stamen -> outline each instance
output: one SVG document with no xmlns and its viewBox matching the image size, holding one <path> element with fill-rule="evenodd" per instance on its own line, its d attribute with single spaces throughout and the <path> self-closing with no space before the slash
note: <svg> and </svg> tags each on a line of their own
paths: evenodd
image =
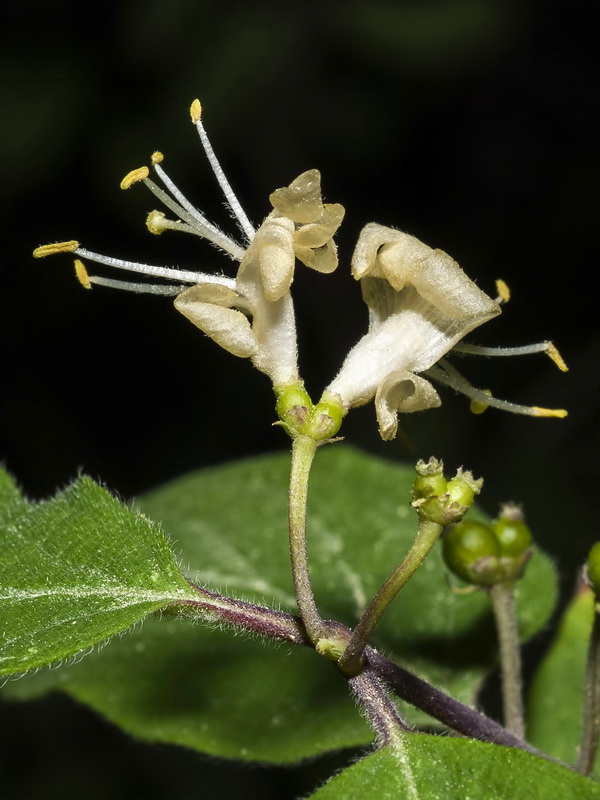
<svg viewBox="0 0 600 800">
<path fill-rule="evenodd" d="M 457 370 L 444 360 L 440 360 L 438 366 L 430 367 L 424 374 L 454 389 L 481 404 L 514 413 L 538 417 L 551 417 L 564 418 L 569 413 L 563 409 L 546 409 L 535 406 L 531 407 L 502 400 L 495 398 L 489 394 L 472 386 Z"/>
<path fill-rule="evenodd" d="M 553 343 L 548 341 L 519 347 L 498 348 L 492 347 L 485 347 L 460 343 L 455 346 L 451 351 L 457 353 L 488 356 L 515 356 L 532 354 L 542 352 L 546 353 L 554 363 L 558 366 L 561 371 L 568 371 L 568 367 L 562 358 L 558 350 Z"/>
<path fill-rule="evenodd" d="M 184 208 L 196 223 L 194 225 L 188 218 L 188 222 L 200 235 L 216 244 L 239 261 L 244 257 L 244 249 L 212 223 L 197 209 L 193 206 L 176 186 L 159 164 L 156 156 L 163 158 L 161 153 L 157 152 L 152 155 L 152 161 L 156 174 L 179 203 Z M 160 199 L 165 202 L 161 192 Z M 180 212 L 174 211 L 180 216 Z M 151 185 L 147 187 L 152 190 Z"/>
<path fill-rule="evenodd" d="M 496 279 L 496 288 L 498 295 L 494 301 L 499 305 L 506 303 L 510 300 L 511 294 L 510 289 L 506 282 L 501 279 Z"/>
<path fill-rule="evenodd" d="M 565 418 L 568 414 L 567 410 L 562 409 L 550 409 L 538 407 L 531 407 L 532 413 L 533 416 L 546 417 Z"/>
<path fill-rule="evenodd" d="M 473 414 L 478 415 L 483 413 L 489 406 L 489 402 L 483 402 L 473 399 L 472 399 L 470 403 L 470 410 Z M 489 397 L 493 396 L 491 390 L 485 389 L 481 391 Z"/>
<path fill-rule="evenodd" d="M 37 248 L 33 251 L 33 256 L 36 258 L 40 258 L 59 253 L 68 252 L 75 252 L 79 247 L 79 242 L 71 239 L 70 241 L 53 243 L 41 246 Z"/>
<path fill-rule="evenodd" d="M 143 182 L 146 187 L 166 206 L 191 227 L 197 235 L 212 242 L 234 258 L 239 261 L 243 256 L 245 251 L 238 245 L 214 226 L 207 227 L 198 218 L 191 214 L 176 202 L 153 182 L 150 178 L 146 178 Z"/>
<path fill-rule="evenodd" d="M 131 171 L 123 178 L 120 184 L 120 188 L 124 190 L 130 188 L 134 184 L 140 181 L 147 179 L 149 174 L 149 169 L 145 166 L 138 168 Z"/>
<path fill-rule="evenodd" d="M 82 261 L 77 258 L 74 262 L 76 276 L 80 284 L 86 289 L 92 289 L 90 277 Z"/>
<path fill-rule="evenodd" d="M 230 208 L 249 241 L 252 241 L 255 234 L 255 230 L 242 208 L 229 183 L 217 159 L 209 140 L 201 120 L 202 107 L 199 100 L 193 100 L 190 110 L 190 115 L 200 137 L 203 147 L 212 169 L 223 192 Z"/>
<path fill-rule="evenodd" d="M 160 235 L 166 230 L 175 230 L 179 232 L 189 232 L 197 235 L 196 230 L 186 223 L 178 220 L 176 221 L 166 218 L 164 213 L 154 210 L 148 214 L 146 221 L 146 227 L 153 235 Z"/>
<path fill-rule="evenodd" d="M 151 158 L 151 162 L 153 166 L 155 166 L 160 163 L 164 160 L 164 156 L 161 151 L 156 151 L 152 154 Z"/>
<path fill-rule="evenodd" d="M 74 252 L 81 257 L 108 266 L 172 280 L 178 280 L 189 284 L 208 283 L 214 283 L 235 289 L 235 280 L 224 276 L 219 276 L 166 267 L 160 267 L 132 262 L 103 255 L 78 247 Z"/>
<path fill-rule="evenodd" d="M 569 370 L 569 368 L 566 364 L 558 350 L 552 342 L 548 342 L 548 348 L 546 351 L 546 353 L 550 358 L 558 367 L 561 371 L 565 372 Z"/>
<path fill-rule="evenodd" d="M 180 294 L 189 287 L 185 285 L 179 285 L 173 286 L 139 283 L 124 281 L 97 276 L 89 276 L 88 274 L 87 279 L 90 285 L 84 288 L 91 288 L 91 284 L 132 292 L 168 296 L 175 296 Z"/>
<path fill-rule="evenodd" d="M 195 99 L 192 103 L 190 107 L 190 115 L 193 123 L 196 124 L 200 120 L 202 112 L 202 107 L 199 99 Z"/>
</svg>

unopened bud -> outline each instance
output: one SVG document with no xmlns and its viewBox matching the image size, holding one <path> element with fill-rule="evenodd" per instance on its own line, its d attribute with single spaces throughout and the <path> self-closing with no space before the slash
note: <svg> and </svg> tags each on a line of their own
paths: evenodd
<svg viewBox="0 0 600 800">
<path fill-rule="evenodd" d="M 491 522 L 491 527 L 500 545 L 502 557 L 518 559 L 531 547 L 533 537 L 529 528 L 524 521 L 522 509 L 518 506 L 511 504 L 502 505 L 499 518 Z"/>
<path fill-rule="evenodd" d="M 455 502 L 470 508 L 474 501 L 475 496 L 479 494 L 483 485 L 483 479 L 475 479 L 470 471 L 464 471 L 460 468 L 454 478 L 448 481 L 447 488 L 449 496 L 451 502 Z"/>
<path fill-rule="evenodd" d="M 442 541 L 443 545 L 443 555 L 446 565 L 459 577 L 469 583 L 481 586 L 491 586 L 503 578 L 503 573 L 500 562 L 500 546 L 490 527 L 482 523 L 474 521 L 465 521 L 455 526 L 445 534 Z"/>
<path fill-rule="evenodd" d="M 432 457 L 426 462 L 418 460 L 415 470 L 417 474 L 413 486 L 413 500 L 423 499 L 434 496 L 446 495 L 447 489 L 447 484 L 443 474 L 443 462 Z"/>
</svg>

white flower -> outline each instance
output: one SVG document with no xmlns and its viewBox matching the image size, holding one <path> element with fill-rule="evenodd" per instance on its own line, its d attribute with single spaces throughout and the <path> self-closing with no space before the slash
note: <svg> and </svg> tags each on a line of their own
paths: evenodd
<svg viewBox="0 0 600 800">
<path fill-rule="evenodd" d="M 152 169 L 165 188 L 151 180 L 148 166 L 131 171 L 120 184 L 124 190 L 141 181 L 178 219 L 169 219 L 160 211 L 149 213 L 146 227 L 156 235 L 170 229 L 193 234 L 209 241 L 239 264 L 236 278 L 131 262 L 91 252 L 72 241 L 42 246 L 33 253 L 37 258 L 64 251 L 107 266 L 180 282 L 176 285 L 136 283 L 89 274 L 79 258 L 75 263 L 77 276 L 86 289 L 95 284 L 133 291 L 174 296 L 177 310 L 226 350 L 239 357 L 248 358 L 272 379 L 278 399 L 278 415 L 288 428 L 306 433 L 309 428 L 321 439 L 333 435 L 348 409 L 374 400 L 382 438 L 391 440 L 397 433 L 397 414 L 440 406 L 440 399 L 429 379 L 434 379 L 470 396 L 472 411 L 479 413 L 489 406 L 535 416 L 566 416 L 566 411 L 524 406 L 492 398 L 490 391 L 473 388 L 444 357 L 449 351 L 496 356 L 518 355 L 544 351 L 565 371 L 567 367 L 550 341 L 518 348 L 486 348 L 460 344 L 466 334 L 500 313 L 500 304 L 509 299 L 508 287 L 497 281 L 499 296 L 495 301 L 479 289 L 446 252 L 434 250 L 406 233 L 372 223 L 362 230 L 352 260 L 352 270 L 369 308 L 369 330 L 349 353 L 340 371 L 314 407 L 298 375 L 295 315 L 290 291 L 296 260 L 322 273 L 332 272 L 339 262 L 333 237 L 345 214 L 342 205 L 322 203 L 319 171 L 311 169 L 269 196 L 273 210 L 256 231 L 225 177 L 202 124 L 200 103 L 194 100 L 190 112 L 206 154 L 240 230 L 241 243 L 222 231 L 187 200 L 164 171 L 162 154 L 156 151 L 151 158 Z"/>
<path fill-rule="evenodd" d="M 564 412 L 521 406 L 496 400 L 485 393 L 470 386 L 443 358 L 467 333 L 500 313 L 499 301 L 493 300 L 476 286 L 449 255 L 439 250 L 434 250 L 408 234 L 371 222 L 361 232 L 352 261 L 353 276 L 360 281 L 364 298 L 369 308 L 369 330 L 349 353 L 339 373 L 327 389 L 325 395 L 339 398 L 345 409 L 361 405 L 374 398 L 381 436 L 391 440 L 397 433 L 397 414 L 423 410 L 441 405 L 437 391 L 423 374 L 448 384 L 472 397 L 475 401 L 537 416 L 564 416 Z M 516 352 L 470 347 L 464 351 L 506 355 Z M 521 352 L 550 351 L 550 343 L 515 349 Z"/>
<path fill-rule="evenodd" d="M 256 232 L 238 202 L 215 156 L 201 121 L 200 103 L 196 100 L 191 106 L 191 115 L 210 163 L 246 241 L 246 246 L 241 245 L 214 225 L 183 196 L 162 168 L 163 155 L 156 151 L 151 160 L 154 171 L 168 191 L 164 191 L 149 178 L 149 168 L 143 167 L 132 171 L 121 181 L 121 188 L 126 189 L 138 182 L 143 182 L 179 219 L 170 221 L 162 212 L 154 211 L 148 216 L 147 227 L 154 234 L 175 230 L 191 233 L 207 239 L 239 263 L 236 278 L 140 264 L 92 253 L 73 241 L 44 246 L 37 249 L 33 255 L 40 257 L 59 252 L 68 252 L 105 265 L 194 285 L 154 285 L 126 282 L 88 274 L 81 261 L 76 261 L 76 273 L 86 289 L 95 284 L 139 292 L 176 295 L 175 307 L 188 319 L 225 349 L 237 356 L 250 358 L 257 368 L 269 375 L 275 386 L 298 381 L 297 350 L 294 310 L 290 290 L 297 258 L 308 266 L 321 272 L 331 272 L 337 267 L 337 251 L 332 238 L 344 216 L 343 206 L 322 203 L 319 171 L 310 170 L 297 177 L 289 186 L 277 190 L 270 195 L 273 210 Z"/>
</svg>

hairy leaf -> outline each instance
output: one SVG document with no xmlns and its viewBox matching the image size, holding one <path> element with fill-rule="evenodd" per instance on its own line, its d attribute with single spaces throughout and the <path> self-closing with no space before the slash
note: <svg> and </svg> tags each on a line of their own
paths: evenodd
<svg viewBox="0 0 600 800">
<path fill-rule="evenodd" d="M 148 621 L 143 628 L 68 668 L 29 677 L 7 687 L 9 696 L 28 697 L 58 686 L 143 738 L 183 743 L 214 755 L 277 762 L 292 761 L 334 748 L 370 743 L 370 732 L 349 699 L 344 681 L 332 665 L 312 652 L 290 646 L 268 646 L 183 621 Z M 145 514 L 162 522 L 192 580 L 239 597 L 295 611 L 288 552 L 286 514 L 289 457 L 276 455 L 241 462 L 187 476 L 138 501 Z M 372 595 L 406 552 L 416 531 L 416 516 L 409 505 L 414 469 L 385 462 L 343 446 L 330 446 L 318 453 L 311 482 L 308 529 L 309 553 L 316 599 L 323 615 L 353 625 Z M 450 591 L 440 553 L 437 548 L 387 611 L 375 642 L 384 652 L 462 700 L 473 703 L 480 682 L 496 658 L 494 625 L 487 594 L 458 595 Z M 539 553 L 535 555 L 519 588 L 519 606 L 524 636 L 529 636 L 547 621 L 553 604 L 555 577 L 549 561 Z M 412 722 L 432 721 L 407 707 Z"/>
<path fill-rule="evenodd" d="M 565 768 L 525 752 L 471 740 L 436 737 L 423 734 L 405 734 L 398 736 L 397 742 L 373 753 L 337 775 L 311 796 L 312 800 L 344 800 L 356 797 L 365 800 L 463 800 L 467 798 L 493 800 L 544 800 L 548 798 L 575 800 L 600 798 L 600 786 Z"/>
<path fill-rule="evenodd" d="M 0 474 L 0 675 L 21 672 L 77 654 L 127 628 L 155 610 L 174 601 L 197 596 L 179 571 L 166 538 L 159 527 L 133 512 L 87 478 L 81 479 L 50 501 L 31 505 L 20 494 L 6 473 Z"/>
</svg>

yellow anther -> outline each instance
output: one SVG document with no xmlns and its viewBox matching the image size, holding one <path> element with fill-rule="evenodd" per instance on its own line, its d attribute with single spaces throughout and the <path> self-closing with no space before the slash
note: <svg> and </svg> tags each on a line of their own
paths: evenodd
<svg viewBox="0 0 600 800">
<path fill-rule="evenodd" d="M 470 411 L 474 414 L 482 414 L 489 406 L 488 404 L 482 401 L 472 399 L 470 402 Z M 482 392 L 492 398 L 492 392 L 486 389 Z"/>
<path fill-rule="evenodd" d="M 33 252 L 33 256 L 36 258 L 41 258 L 58 253 L 69 252 L 73 252 L 79 248 L 79 242 L 73 240 L 70 241 L 53 243 L 38 247 Z"/>
<path fill-rule="evenodd" d="M 164 156 L 160 151 L 156 151 L 152 154 L 151 159 L 151 163 L 154 165 L 160 163 L 164 160 Z"/>
<path fill-rule="evenodd" d="M 168 226 L 163 223 L 166 218 L 164 213 L 154 210 L 147 215 L 146 225 L 148 229 L 152 234 L 159 235 L 166 230 Z"/>
<path fill-rule="evenodd" d="M 511 294 L 510 289 L 504 280 L 498 279 L 496 282 L 496 290 L 498 294 L 496 301 L 498 303 L 506 303 L 510 300 Z"/>
<path fill-rule="evenodd" d="M 533 413 L 533 416 L 544 417 L 565 418 L 568 414 L 567 410 L 562 409 L 549 409 L 533 406 L 531 409 Z"/>
<path fill-rule="evenodd" d="M 119 187 L 124 190 L 130 188 L 130 186 L 137 182 L 144 180 L 149 177 L 149 171 L 148 167 L 144 166 L 133 170 L 126 175 L 122 180 Z"/>
<path fill-rule="evenodd" d="M 74 262 L 76 276 L 80 284 L 86 289 L 91 289 L 92 285 L 87 271 L 82 261 L 77 258 Z"/>
<path fill-rule="evenodd" d="M 200 101 L 196 98 L 192 103 L 190 109 L 190 115 L 193 123 L 196 124 L 200 120 L 202 112 L 202 107 Z"/>
<path fill-rule="evenodd" d="M 561 371 L 565 372 L 569 370 L 569 369 L 558 350 L 552 342 L 548 342 L 547 345 L 546 353 L 550 358 L 558 367 Z"/>
</svg>

